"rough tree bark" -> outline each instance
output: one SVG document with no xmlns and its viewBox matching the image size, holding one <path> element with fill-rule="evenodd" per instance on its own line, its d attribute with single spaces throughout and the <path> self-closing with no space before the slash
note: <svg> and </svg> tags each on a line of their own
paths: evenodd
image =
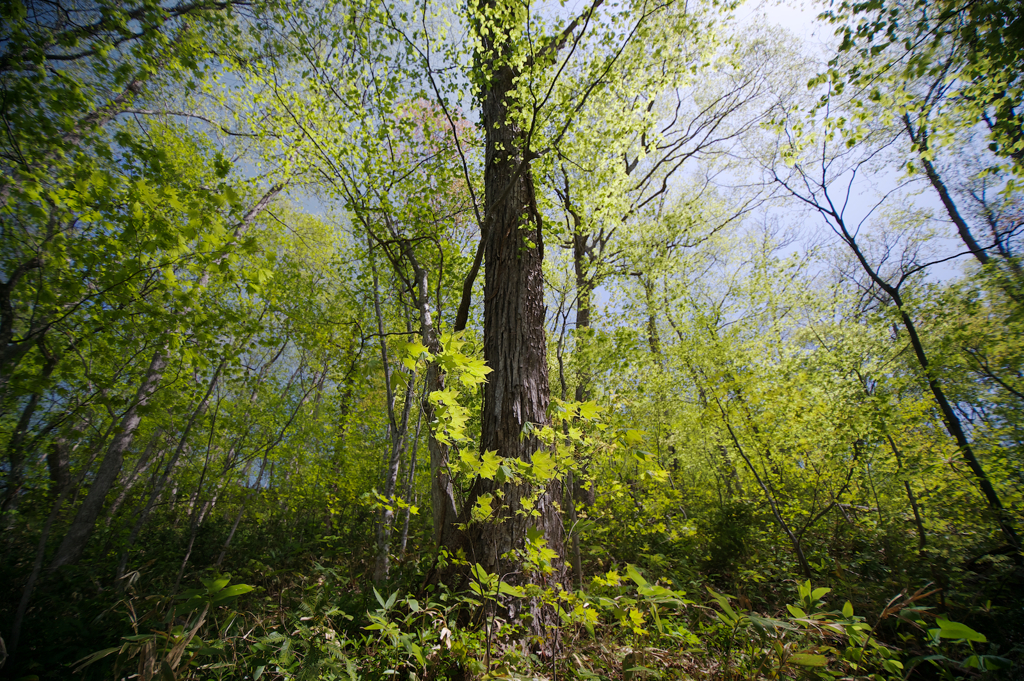
<svg viewBox="0 0 1024 681">
<path fill-rule="evenodd" d="M 487 80 L 481 95 L 483 128 L 486 132 L 485 176 L 484 309 L 484 355 L 492 372 L 484 390 L 481 442 L 482 451 L 497 451 L 500 456 L 530 461 L 540 445 L 536 437 L 523 432 L 528 424 L 546 424 L 549 399 L 546 350 L 541 218 L 537 209 L 531 162 L 536 155 L 527 148 L 527 134 L 515 121 L 510 111 L 520 70 L 515 64 L 515 10 L 495 0 L 478 4 L 480 46 L 476 55 L 478 72 Z M 478 478 L 473 484 L 459 520 L 467 522 L 478 497 L 488 493 L 503 497 L 494 517 L 487 522 L 470 523 L 448 547 L 465 549 L 467 559 L 513 583 L 527 581 L 519 561 L 510 553 L 524 547 L 528 528 L 541 531 L 548 547 L 557 554 L 546 584 L 565 583 L 564 532 L 558 502 L 561 498 L 561 484 L 553 480 L 536 499 L 537 515 L 521 514 L 523 500 L 533 492 L 527 484 L 516 485 Z M 540 634 L 544 617 L 535 611 L 531 629 Z"/>
</svg>

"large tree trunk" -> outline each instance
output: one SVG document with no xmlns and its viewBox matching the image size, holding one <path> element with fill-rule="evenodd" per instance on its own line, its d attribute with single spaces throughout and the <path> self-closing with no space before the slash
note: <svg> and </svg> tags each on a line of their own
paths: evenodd
<svg viewBox="0 0 1024 681">
<path fill-rule="evenodd" d="M 480 4 L 481 21 L 499 24 L 490 31 L 481 31 L 477 65 L 490 76 L 482 94 L 483 103 L 482 120 L 486 136 L 485 181 L 485 296 L 484 349 L 486 362 L 493 372 L 485 386 L 481 438 L 482 451 L 495 450 L 500 456 L 530 461 L 539 446 L 537 438 L 523 432 L 527 424 L 546 424 L 549 405 L 542 264 L 543 256 L 541 221 L 535 201 L 533 176 L 530 166 L 532 153 L 525 147 L 525 134 L 511 118 L 508 110 L 518 72 L 513 59 L 514 43 L 510 40 L 512 13 L 494 1 Z M 556 555 L 546 584 L 565 583 L 564 530 L 556 502 L 561 499 L 561 483 L 552 480 L 535 501 L 537 514 L 521 513 L 523 500 L 533 492 L 528 485 L 501 484 L 494 480 L 476 479 L 462 513 L 462 521 L 470 520 L 470 510 L 481 495 L 492 493 L 501 504 L 490 521 L 469 524 L 461 543 L 469 560 L 513 583 L 531 579 L 511 552 L 524 548 L 528 528 L 537 528 Z M 544 623 L 536 612 L 531 629 L 542 634 Z"/>
</svg>

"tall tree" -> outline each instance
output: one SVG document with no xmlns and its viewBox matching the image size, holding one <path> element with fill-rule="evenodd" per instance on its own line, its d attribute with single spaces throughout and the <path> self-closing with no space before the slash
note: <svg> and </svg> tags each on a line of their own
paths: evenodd
<svg viewBox="0 0 1024 681">
<path fill-rule="evenodd" d="M 853 257 L 865 280 L 864 287 L 884 304 L 893 306 L 896 323 L 906 334 L 922 380 L 928 389 L 960 456 L 967 465 L 1008 545 L 1018 554 L 1021 547 L 1014 520 L 988 474 L 953 403 L 928 347 L 908 293 L 922 271 L 932 264 L 918 242 L 911 240 L 896 258 L 896 245 L 882 237 L 884 246 L 879 255 L 874 257 L 866 244 L 867 238 L 862 232 L 876 212 L 902 189 L 900 183 L 883 193 L 863 215 L 854 217 L 851 202 L 854 178 L 876 160 L 880 154 L 897 140 L 900 133 L 878 126 L 871 138 L 858 145 L 836 148 L 832 107 L 838 107 L 838 101 L 831 101 L 822 119 L 813 130 L 799 131 L 788 125 L 784 128 L 775 154 L 767 160 L 765 167 L 769 176 L 794 199 L 818 215 Z M 915 220 L 903 216 L 909 228 Z"/>
</svg>

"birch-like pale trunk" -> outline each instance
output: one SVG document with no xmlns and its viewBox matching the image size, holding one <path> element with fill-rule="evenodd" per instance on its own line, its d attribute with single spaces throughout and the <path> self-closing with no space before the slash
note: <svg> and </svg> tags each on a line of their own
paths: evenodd
<svg viewBox="0 0 1024 681">
<path fill-rule="evenodd" d="M 404 451 L 409 417 L 414 396 L 415 376 L 409 374 L 401 417 L 397 417 L 395 408 L 396 398 L 393 387 L 393 362 L 388 349 L 384 328 L 378 275 L 372 253 L 372 244 L 368 239 L 374 290 L 374 306 L 382 363 L 384 370 L 387 410 L 389 422 L 390 446 L 388 454 L 384 459 L 382 487 L 385 504 L 381 511 L 376 530 L 376 552 L 373 582 L 379 586 L 387 581 L 390 568 L 390 548 L 395 516 L 393 506 L 402 455 Z"/>
<path fill-rule="evenodd" d="M 120 472 L 125 455 L 133 441 L 135 433 L 141 422 L 141 409 L 145 407 L 158 389 L 169 359 L 168 349 L 162 346 L 156 350 L 132 403 L 121 419 L 118 429 L 110 443 L 87 495 L 60 544 L 50 564 L 51 570 L 75 562 L 81 557 L 108 494 Z"/>
</svg>

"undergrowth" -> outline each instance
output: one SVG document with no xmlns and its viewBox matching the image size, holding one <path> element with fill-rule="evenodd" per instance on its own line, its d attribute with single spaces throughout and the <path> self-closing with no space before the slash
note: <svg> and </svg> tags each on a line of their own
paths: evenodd
<svg viewBox="0 0 1024 681">
<path fill-rule="evenodd" d="M 826 679 L 867 680 L 1013 678 L 1020 650 L 1004 649 L 939 605 L 941 592 L 934 585 L 894 594 L 878 612 L 860 612 L 830 587 L 788 581 L 790 600 L 781 608 L 755 607 L 748 597 L 722 593 L 711 584 L 680 586 L 628 563 L 592 577 L 585 589 L 572 591 L 531 584 L 513 587 L 478 565 L 470 566 L 469 589 L 455 594 L 442 586 L 409 587 L 383 593 L 363 585 L 337 566 L 311 560 L 306 570 L 274 570 L 260 561 L 250 561 L 232 576 L 209 573 L 196 586 L 176 594 L 144 594 L 137 574 L 119 601 L 105 612 L 105 630 L 114 630 L 113 616 L 126 628 L 121 640 L 80 659 L 73 667 L 82 679 L 305 681 L 360 680 L 436 681 L 443 679 L 563 679 L 644 681 L 658 679 Z M 544 607 L 554 623 L 538 635 L 530 620 Z M 980 622 L 987 613 L 962 612 Z"/>
</svg>

